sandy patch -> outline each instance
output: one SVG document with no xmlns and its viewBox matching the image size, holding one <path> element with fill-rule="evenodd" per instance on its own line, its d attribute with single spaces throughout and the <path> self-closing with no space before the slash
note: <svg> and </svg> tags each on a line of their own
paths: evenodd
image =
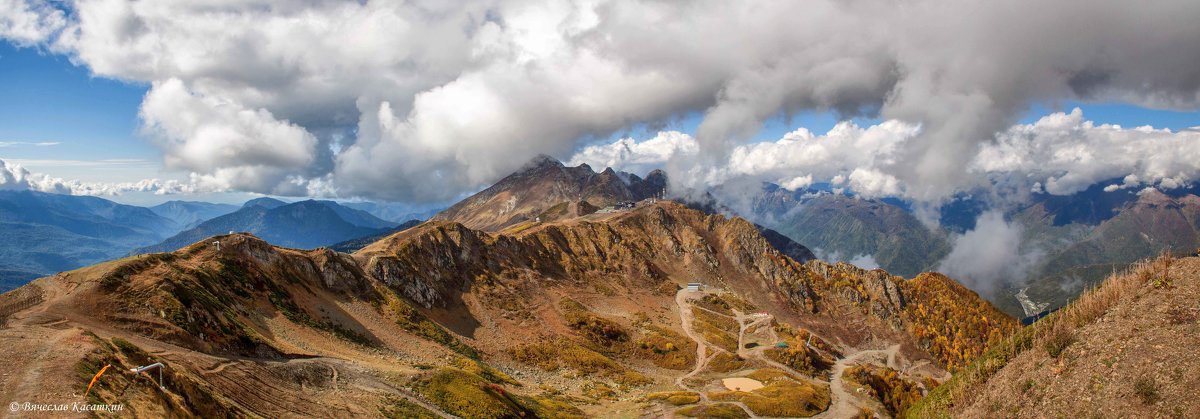
<svg viewBox="0 0 1200 419">
<path fill-rule="evenodd" d="M 753 379 L 742 377 L 723 378 L 722 383 L 727 389 L 735 391 L 752 391 L 763 387 L 764 385 L 759 381 Z"/>
</svg>

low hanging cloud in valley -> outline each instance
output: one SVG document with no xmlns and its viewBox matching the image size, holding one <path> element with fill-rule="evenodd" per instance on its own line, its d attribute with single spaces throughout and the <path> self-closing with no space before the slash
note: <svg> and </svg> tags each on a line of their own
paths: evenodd
<svg viewBox="0 0 1200 419">
<path fill-rule="evenodd" d="M 1080 126 L 1069 113 L 1060 117 L 1066 129 L 1051 135 L 1051 124 L 1012 125 L 1031 104 L 1070 100 L 1123 102 L 1154 108 L 1194 110 L 1200 101 L 1200 3 L 1184 0 L 1144 3 L 1073 0 L 1053 2 L 934 1 L 692 2 L 622 1 L 315 2 L 82 0 L 66 3 L 37 0 L 0 0 L 0 36 L 15 44 L 64 55 L 98 76 L 150 84 L 141 112 L 144 137 L 161 150 L 166 168 L 190 173 L 194 187 L 290 195 L 312 195 L 424 202 L 450 199 L 499 179 L 538 153 L 650 168 L 652 160 L 634 161 L 637 156 L 671 154 L 665 166 L 683 186 L 697 187 L 734 176 L 758 176 L 794 187 L 831 180 L 860 192 L 936 202 L 981 184 L 980 176 L 1031 170 L 1047 193 L 1076 190 L 1085 182 L 1125 176 L 1131 185 L 1189 181 L 1197 170 L 1183 158 L 1157 165 L 1136 163 L 1134 155 L 1114 165 L 1064 151 L 1091 141 L 1185 142 L 1184 133 Z M 793 144 L 747 143 L 767 119 L 807 110 L 834 111 L 840 116 L 869 115 L 887 121 L 869 128 L 844 125 L 816 140 L 806 131 L 794 133 Z M 663 132 L 659 143 L 628 142 L 615 154 L 586 147 L 634 125 L 658 125 L 695 112 L 703 116 L 691 143 Z M 1048 149 L 1061 154 L 1044 161 Z"/>
<path fill-rule="evenodd" d="M 1022 227 L 1018 224 L 1006 221 L 1001 211 L 990 211 L 981 214 L 976 223 L 975 228 L 955 237 L 952 250 L 940 263 L 936 270 L 952 277 L 978 292 L 988 295 L 996 291 L 998 286 L 1013 278 L 1021 278 L 1039 261 L 1043 254 L 1039 251 L 1022 249 Z"/>
</svg>

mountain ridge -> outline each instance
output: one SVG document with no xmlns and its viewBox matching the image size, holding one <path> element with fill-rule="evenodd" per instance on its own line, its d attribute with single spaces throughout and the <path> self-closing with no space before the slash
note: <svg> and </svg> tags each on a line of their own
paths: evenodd
<svg viewBox="0 0 1200 419">
<path fill-rule="evenodd" d="M 436 220 L 456 220 L 469 227 L 489 231 L 495 231 L 521 222 L 538 219 L 545 212 L 560 204 L 568 205 L 574 210 L 569 216 L 585 215 L 597 209 L 623 202 L 634 202 L 660 195 L 665 191 L 667 179 L 663 171 L 651 171 L 645 179 L 629 173 L 618 173 L 609 167 L 598 173 L 585 163 L 569 168 L 551 156 L 541 155 L 531 160 L 519 170 L 505 177 L 493 185 L 455 204 L 433 217 Z"/>
<path fill-rule="evenodd" d="M 469 417 L 500 412 L 529 412 L 549 416 L 641 411 L 626 395 L 646 394 L 649 383 L 670 384 L 689 367 L 699 369 L 707 381 L 735 373 L 766 374 L 774 361 L 804 377 L 770 379 L 772 388 L 809 389 L 786 396 L 805 410 L 852 409 L 877 403 L 839 391 L 845 386 L 826 372 L 822 358 L 835 358 L 882 339 L 898 339 L 896 358 L 918 377 L 939 378 L 955 364 L 993 338 L 941 328 L 929 320 L 962 317 L 995 334 L 1016 324 L 968 290 L 937 274 L 906 280 L 841 264 L 793 261 L 768 242 L 754 225 L 742 219 L 702 213 L 665 200 L 622 211 L 590 215 L 492 233 L 437 219 L 394 234 L 349 256 L 326 249 L 304 251 L 276 247 L 244 233 L 206 238 L 175 252 L 137 256 L 40 279 L 0 298 L 0 316 L 10 330 L 41 336 L 60 350 L 81 354 L 84 372 L 101 361 L 127 368 L 151 361 L 167 362 L 169 374 L 166 398 L 172 400 L 206 387 L 205 404 L 161 403 L 154 387 L 135 386 L 126 404 L 135 411 L 200 415 L 253 414 L 271 416 L 341 411 L 373 416 L 395 404 Z M 692 349 L 741 354 L 741 341 L 773 342 L 774 336 L 797 345 L 794 350 L 762 345 L 728 367 L 712 369 L 686 355 L 687 335 L 704 332 Z M 724 321 L 701 313 L 722 305 L 769 311 L 770 328 L 754 327 L 745 334 L 722 332 Z M 0 381 L 7 394 L 54 390 L 59 384 L 73 386 L 77 372 L 64 372 L 67 381 Z M 36 365 L 30 341 L 10 340 L 0 332 L 0 341 L 14 346 L 14 365 Z M 95 402 L 112 402 L 125 377 L 101 384 Z M 700 281 L 719 291 L 688 297 L 682 283 Z M 766 413 L 784 407 L 745 398 L 744 408 Z M 562 349 L 556 368 L 539 360 L 547 348 Z M 289 380 L 298 376 L 310 389 L 301 400 Z M 948 286 L 956 305 L 931 300 Z M 824 349 L 815 352 L 805 348 L 803 336 L 811 335 Z M 236 383 L 257 375 L 258 384 L 249 392 Z M 451 391 L 471 393 L 470 404 L 449 397 Z M 362 388 L 383 388 L 396 399 L 385 399 Z M 986 316 L 962 310 L 973 300 Z M 537 389 L 549 386 L 570 395 L 561 397 Z M 336 387 L 328 380 L 330 368 L 339 370 Z M 692 327 L 678 319 L 698 315 Z M 579 397 L 595 398 L 597 405 L 577 402 Z M 354 359 L 355 370 L 337 359 Z M 383 376 L 407 377 L 400 381 L 384 381 Z M 935 306 L 950 312 L 923 312 Z"/>
<path fill-rule="evenodd" d="M 288 204 L 269 198 L 260 198 L 250 201 L 237 211 L 202 222 L 195 228 L 181 232 L 157 244 L 136 249 L 132 253 L 137 254 L 171 251 L 191 244 L 204 238 L 232 231 L 248 231 L 262 235 L 264 239 L 284 247 L 311 248 L 331 245 L 346 240 L 378 234 L 395 226 L 395 224 L 377 218 L 363 211 L 344 207 L 332 201 L 307 200 Z"/>
</svg>

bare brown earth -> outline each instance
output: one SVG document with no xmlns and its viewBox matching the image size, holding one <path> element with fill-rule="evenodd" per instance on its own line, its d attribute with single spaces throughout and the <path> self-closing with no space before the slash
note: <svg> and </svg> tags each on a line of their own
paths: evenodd
<svg viewBox="0 0 1200 419">
<path fill-rule="evenodd" d="M 1034 347 L 1019 355 L 972 393 L 979 395 L 952 411 L 956 417 L 1080 417 L 1189 418 L 1200 417 L 1200 304 L 1200 258 L 1189 257 L 1173 261 L 1166 276 L 1161 273 L 1157 261 L 1101 287 L 1111 287 L 1123 282 L 1132 284 L 1130 291 L 1120 294 L 1118 300 L 1093 321 L 1071 332 L 1069 343 L 1056 358 L 1043 347 Z"/>
<path fill-rule="evenodd" d="M 683 405 L 648 397 L 661 391 L 692 391 L 712 409 L 735 407 L 759 417 L 784 404 L 812 416 L 835 405 L 835 416 L 873 402 L 839 390 L 829 397 L 830 373 L 805 363 L 783 365 L 780 355 L 869 362 L 860 351 L 888 350 L 889 358 L 878 362 L 897 364 L 913 378 L 937 377 L 1015 327 L 1014 321 L 948 278 L 933 274 L 909 280 L 844 264 L 799 263 L 781 254 L 747 221 L 698 212 L 671 202 L 644 203 L 632 210 L 514 226 L 495 234 L 474 230 L 452 221 L 436 221 L 390 236 L 350 256 L 326 250 L 301 251 L 273 247 L 249 235 L 219 236 L 172 253 L 128 258 L 41 279 L 0 297 L 0 339 L 9 365 L 0 380 L 0 402 L 68 403 L 82 400 L 88 379 L 105 364 L 114 365 L 85 401 L 122 404 L 140 416 L 260 417 L 349 417 L 424 414 L 467 417 L 628 417 L 672 415 Z M 745 394 L 725 391 L 720 378 L 749 376 L 779 391 Z M 732 307 L 676 296 L 686 282 L 703 282 Z M 165 390 L 125 370 L 154 362 L 166 363 Z M 787 339 L 796 352 L 771 347 Z M 797 390 L 810 396 L 778 399 Z M 685 327 L 691 315 L 704 320 Z M 221 240 L 221 251 L 208 243 Z"/>
</svg>

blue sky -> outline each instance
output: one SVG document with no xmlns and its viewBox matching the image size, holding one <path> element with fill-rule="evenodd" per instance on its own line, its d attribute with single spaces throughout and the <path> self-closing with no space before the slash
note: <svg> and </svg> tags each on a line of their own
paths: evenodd
<svg viewBox="0 0 1200 419">
<path fill-rule="evenodd" d="M 138 135 L 138 106 L 150 86 L 90 76 L 87 69 L 73 65 L 66 57 L 27 48 L 18 48 L 0 40 L 0 144 L 13 143 L 0 147 L 0 159 L 18 163 L 33 171 L 64 178 L 106 182 L 133 181 L 146 178 L 182 178 L 184 174 L 163 172 L 159 152 Z M 1200 125 L 1200 112 L 1180 112 L 1148 109 L 1124 104 L 1100 104 L 1065 102 L 1054 106 L 1035 105 L 1021 119 L 1022 124 L 1031 122 L 1052 111 L 1082 108 L 1087 119 L 1102 123 L 1113 123 L 1128 127 L 1146 125 L 1177 130 Z M 755 138 L 761 141 L 775 140 L 798 127 L 805 127 L 816 133 L 824 133 L 837 123 L 837 118 L 830 112 L 803 112 L 789 118 L 777 117 L 770 120 Z M 626 136 L 649 138 L 660 127 L 694 134 L 701 117 L 701 113 L 694 113 L 659 127 L 637 127 L 613 134 L 613 138 Z M 170 198 L 131 195 L 116 198 L 126 202 L 149 203 Z M 245 194 L 237 194 L 231 197 L 209 195 L 205 198 L 226 201 L 242 200 Z M 878 121 L 864 118 L 855 121 L 864 126 Z M 26 143 L 58 143 L 40 146 Z"/>
<path fill-rule="evenodd" d="M 86 69 L 72 65 L 67 58 L 27 48 L 17 48 L 6 42 L 0 42 L 0 142 L 17 143 L 0 148 L 0 158 L 20 163 L 31 170 L 61 177 L 101 181 L 123 181 L 158 176 L 158 151 L 137 136 L 137 113 L 140 102 L 148 87 L 102 78 L 90 77 Z M 22 143 L 59 143 L 54 145 L 36 146 Z"/>
</svg>

